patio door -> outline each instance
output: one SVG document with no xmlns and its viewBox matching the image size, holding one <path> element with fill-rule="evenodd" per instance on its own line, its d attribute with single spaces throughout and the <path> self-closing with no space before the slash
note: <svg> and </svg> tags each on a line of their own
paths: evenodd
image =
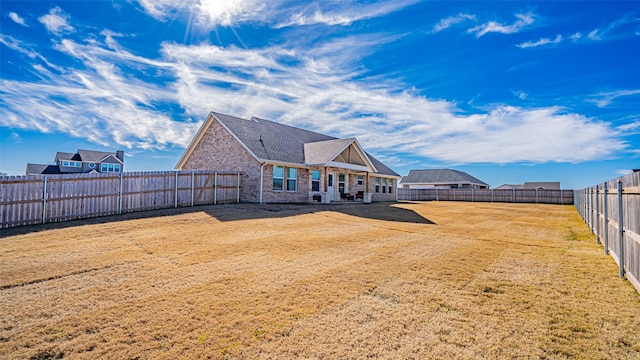
<svg viewBox="0 0 640 360">
<path fill-rule="evenodd" d="M 329 202 L 335 200 L 335 173 L 333 172 L 328 172 L 327 175 L 327 190 Z"/>
</svg>

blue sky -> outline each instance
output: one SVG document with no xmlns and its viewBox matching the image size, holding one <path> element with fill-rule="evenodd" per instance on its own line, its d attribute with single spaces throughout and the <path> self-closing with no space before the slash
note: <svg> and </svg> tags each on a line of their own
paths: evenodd
<svg viewBox="0 0 640 360">
<path fill-rule="evenodd" d="M 126 171 L 171 170 L 210 110 L 242 117 L 260 117 L 338 137 L 356 137 L 365 149 L 404 176 L 412 169 L 451 168 L 465 171 L 493 186 L 530 181 L 560 181 L 563 188 L 582 188 L 620 176 L 640 165 L 640 1 L 622 1 L 386 1 L 327 0 L 323 1 L 243 0 L 2 1 L 0 25 L 0 172 L 16 175 L 23 174 L 27 163 L 52 163 L 56 151 L 72 152 L 78 149 L 126 150 Z"/>
</svg>

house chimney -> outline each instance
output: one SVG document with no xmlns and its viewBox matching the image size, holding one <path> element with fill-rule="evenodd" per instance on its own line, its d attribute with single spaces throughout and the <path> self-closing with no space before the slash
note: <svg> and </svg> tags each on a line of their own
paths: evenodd
<svg viewBox="0 0 640 360">
<path fill-rule="evenodd" d="M 116 157 L 122 161 L 124 164 L 124 151 L 120 150 L 119 150 L 117 151 L 116 152 Z"/>
</svg>

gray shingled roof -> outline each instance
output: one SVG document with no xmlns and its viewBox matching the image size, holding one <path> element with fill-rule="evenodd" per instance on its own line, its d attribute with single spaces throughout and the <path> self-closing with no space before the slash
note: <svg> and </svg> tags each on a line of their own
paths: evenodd
<svg viewBox="0 0 640 360">
<path fill-rule="evenodd" d="M 496 190 L 507 189 L 522 189 L 524 185 L 520 184 L 503 184 L 495 188 Z"/>
<path fill-rule="evenodd" d="M 89 162 L 99 162 L 105 158 L 111 155 L 115 158 L 117 159 L 116 153 L 99 151 L 87 150 L 83 150 L 79 149 L 77 153 L 80 157 L 82 161 Z"/>
<path fill-rule="evenodd" d="M 80 161 L 82 160 L 78 154 L 77 153 L 57 152 L 55 157 L 54 161 L 61 160 L 65 160 Z"/>
<path fill-rule="evenodd" d="M 38 164 L 34 164 L 28 163 L 26 169 L 25 173 L 28 175 L 35 174 L 61 174 L 59 167 L 60 166 L 54 165 Z"/>
<path fill-rule="evenodd" d="M 305 164 L 305 144 L 335 140 L 352 140 L 350 139 L 341 139 L 294 127 L 255 117 L 248 120 L 228 115 L 213 112 L 214 116 L 242 142 L 258 159 L 284 162 L 286 163 Z M 398 174 L 367 153 L 367 155 L 380 174 L 399 176 Z M 333 143 L 327 142 L 333 149 L 340 141 Z M 321 155 L 311 154 L 312 158 L 318 159 Z M 311 147 L 315 150 L 321 146 Z"/>
<path fill-rule="evenodd" d="M 560 189 L 560 182 L 525 182 L 523 186 L 524 189 L 534 189 L 538 188 L 549 189 Z"/>
<path fill-rule="evenodd" d="M 429 169 L 425 170 L 410 170 L 409 174 L 401 179 L 402 184 L 407 184 L 411 183 L 420 184 L 455 183 L 468 183 L 479 184 L 489 186 L 488 184 L 464 172 L 456 170 L 446 169 Z"/>
<path fill-rule="evenodd" d="M 89 150 L 85 150 L 79 149 L 77 153 L 57 152 L 54 161 L 63 160 L 77 161 L 94 162 L 99 162 L 107 157 L 111 155 L 117 159 L 117 153 L 100 151 Z"/>
</svg>

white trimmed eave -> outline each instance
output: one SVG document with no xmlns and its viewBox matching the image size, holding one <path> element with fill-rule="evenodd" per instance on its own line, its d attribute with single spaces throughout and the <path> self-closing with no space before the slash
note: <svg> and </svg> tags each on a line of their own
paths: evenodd
<svg viewBox="0 0 640 360">
<path fill-rule="evenodd" d="M 331 160 L 326 163 L 322 164 L 305 164 L 308 166 L 327 166 L 352 170 L 373 173 L 378 172 L 372 162 L 366 154 L 356 138 L 352 138 L 352 140 L 347 143 L 343 146 L 334 154 L 329 158 L 333 159 L 337 158 L 340 154 L 350 146 L 354 144 L 354 148 L 358 154 L 364 161 L 366 165 L 360 165 L 335 161 Z"/>
<path fill-rule="evenodd" d="M 307 168 L 315 165 L 311 165 L 305 164 L 280 161 L 274 160 L 260 159 L 258 160 L 261 164 L 265 164 L 279 166 L 284 166 L 294 168 Z"/>
<path fill-rule="evenodd" d="M 123 161 L 118 158 L 114 155 L 112 154 L 110 154 L 106 156 L 105 157 L 98 161 L 98 163 L 102 163 L 103 162 L 110 157 L 112 157 L 116 160 L 121 164 L 123 164 Z M 84 162 L 90 163 L 90 161 L 81 161 Z M 69 160 L 72 161 L 74 160 Z"/>
<path fill-rule="evenodd" d="M 376 171 L 370 167 L 360 165 L 341 162 L 331 161 L 330 161 L 325 164 L 322 166 L 327 166 L 331 167 L 340 168 L 358 171 L 373 173 Z"/>
</svg>

